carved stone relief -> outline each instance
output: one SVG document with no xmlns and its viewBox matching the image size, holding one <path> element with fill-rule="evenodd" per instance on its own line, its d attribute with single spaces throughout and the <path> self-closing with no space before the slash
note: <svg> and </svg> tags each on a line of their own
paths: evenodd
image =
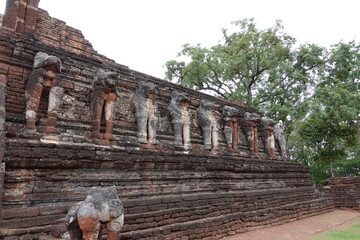
<svg viewBox="0 0 360 240">
<path fill-rule="evenodd" d="M 224 123 L 224 131 L 225 139 L 227 144 L 230 149 L 236 150 L 238 146 L 238 117 L 239 113 L 238 109 L 235 108 L 230 106 L 225 106 L 222 108 L 222 112 Z"/>
<path fill-rule="evenodd" d="M 58 75 L 61 71 L 62 66 L 61 61 L 58 57 L 49 55 L 42 52 L 38 52 L 35 57 L 33 65 L 34 69 L 30 75 L 26 85 L 26 90 L 25 94 L 26 98 L 26 128 L 32 131 L 36 131 L 37 111 L 38 111 L 42 93 L 44 89 L 49 89 L 49 100 L 47 112 L 46 127 L 47 125 L 46 132 L 49 133 L 54 133 L 56 130 L 57 119 L 60 107 L 62 103 L 62 99 L 64 95 L 64 89 L 58 86 L 59 81 L 59 77 Z"/>
<path fill-rule="evenodd" d="M 144 143 L 157 144 L 156 135 L 157 137 L 157 125 L 158 123 L 157 104 L 155 100 L 157 96 L 158 92 L 156 85 L 150 82 L 139 82 L 136 87 L 136 92 L 132 96 L 131 100 L 135 108 L 136 113 L 135 114 L 138 130 L 138 139 L 139 143 Z"/>
<path fill-rule="evenodd" d="M 71 240 L 96 240 L 101 238 L 101 225 L 105 225 L 107 232 L 107 240 L 119 240 L 120 238 L 119 233 L 123 226 L 124 222 L 124 211 L 123 206 L 118 196 L 115 186 L 110 187 L 92 187 L 89 192 L 85 200 L 76 204 L 70 208 L 65 218 L 65 223 L 66 227 L 69 232 Z"/>
<path fill-rule="evenodd" d="M 218 124 L 217 117 L 218 113 L 215 110 L 215 105 L 214 103 L 203 100 L 201 100 L 199 106 L 197 110 L 197 117 L 199 121 L 199 124 L 201 128 L 203 133 L 204 143 L 204 149 L 207 150 L 218 150 Z"/>
<path fill-rule="evenodd" d="M 282 121 L 281 120 L 275 125 L 274 130 L 274 135 L 275 139 L 278 143 L 280 147 L 281 155 L 283 158 L 287 158 L 286 147 L 285 129 L 285 127 Z"/>
<path fill-rule="evenodd" d="M 190 103 L 190 99 L 184 94 L 180 93 L 174 90 L 171 95 L 172 98 L 169 105 L 168 104 L 168 109 L 172 118 L 172 122 L 174 131 L 174 146 L 178 147 L 182 147 L 186 150 L 191 149 L 190 128 L 190 115 L 188 109 Z"/>
<path fill-rule="evenodd" d="M 93 84 L 93 88 L 89 96 L 90 100 L 92 119 L 92 124 L 93 138 L 98 139 L 110 140 L 114 140 L 113 131 L 114 120 L 115 106 L 117 99 L 120 95 L 118 84 L 120 80 L 117 73 L 109 72 L 105 72 L 99 71 L 96 75 Z M 101 123 L 102 116 L 105 120 L 105 134 L 100 133 Z"/>
<path fill-rule="evenodd" d="M 266 153 L 269 158 L 276 158 L 275 149 L 275 140 L 273 131 L 274 131 L 275 122 L 271 119 L 266 117 L 262 117 L 261 122 L 262 130 L 262 134 Z"/>
<path fill-rule="evenodd" d="M 258 145 L 258 130 L 257 123 L 260 122 L 261 118 L 260 114 L 254 113 L 246 112 L 244 116 L 244 120 L 242 126 L 243 131 L 246 135 L 247 140 L 250 152 L 250 154 L 257 156 L 259 152 Z"/>
</svg>

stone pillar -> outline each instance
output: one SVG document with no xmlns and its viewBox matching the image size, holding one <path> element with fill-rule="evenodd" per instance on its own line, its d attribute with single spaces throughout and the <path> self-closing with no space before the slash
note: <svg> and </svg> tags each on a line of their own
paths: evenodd
<svg viewBox="0 0 360 240">
<path fill-rule="evenodd" d="M 35 31 L 36 22 L 39 0 L 7 0 L 4 18 L 3 19 L 3 27 L 10 30 L 17 32 L 31 32 Z"/>
<path fill-rule="evenodd" d="M 5 99 L 6 87 L 8 78 L 7 76 L 8 70 L 8 66 L 4 64 L 3 63 L 0 67 L 0 213 L 2 209 L 2 202 L 4 185 L 5 165 L 4 161 L 3 160 L 5 148 L 5 124 L 6 118 L 5 103 Z"/>
</svg>

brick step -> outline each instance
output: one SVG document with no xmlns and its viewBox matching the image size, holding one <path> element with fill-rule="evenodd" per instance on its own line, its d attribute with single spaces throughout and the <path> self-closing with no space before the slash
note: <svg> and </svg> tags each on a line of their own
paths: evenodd
<svg viewBox="0 0 360 240">
<path fill-rule="evenodd" d="M 174 202 L 174 200 L 169 200 L 168 204 L 166 204 L 167 200 L 164 199 L 160 202 L 155 202 L 154 200 L 139 202 L 133 207 L 126 207 L 127 202 L 124 202 L 126 213 L 125 217 L 127 224 L 127 228 L 134 230 L 139 227 L 144 228 L 164 225 L 175 222 L 183 222 L 191 220 L 215 216 L 219 214 L 225 214 L 233 212 L 244 212 L 244 211 L 265 209 L 270 206 L 275 207 L 280 207 L 285 204 L 294 203 L 301 201 L 310 201 L 317 197 L 312 190 L 308 191 L 295 191 L 291 192 L 287 191 L 278 191 L 275 195 L 274 193 L 259 195 L 256 192 L 251 198 L 250 194 L 235 197 L 230 195 L 217 198 L 213 198 L 210 194 L 207 199 L 200 197 L 202 196 L 191 199 L 191 195 L 186 196 L 182 201 Z M 175 201 L 179 200 L 175 198 Z"/>
<path fill-rule="evenodd" d="M 126 219 L 124 228 L 121 234 L 121 239 L 153 239 L 154 236 L 157 239 L 179 239 L 182 237 L 187 237 L 191 239 L 218 239 L 223 237 L 248 231 L 255 228 L 264 227 L 271 225 L 277 225 L 307 217 L 320 214 L 334 210 L 333 202 L 326 198 L 319 199 L 283 205 L 278 207 L 274 207 L 250 211 L 227 213 L 221 213 L 217 216 L 208 217 L 194 220 L 189 220 L 186 222 L 180 222 L 157 227 L 153 227 L 132 231 L 128 230 Z M 10 236 L 31 233 L 47 233 L 56 229 L 64 229 L 63 217 L 57 216 L 55 221 L 42 226 L 36 225 L 35 227 L 30 226 L 14 229 L 14 225 L 9 224 L 0 227 L 0 237 Z M 36 221 L 48 219 L 48 215 L 46 218 L 30 218 L 23 221 Z"/>
<path fill-rule="evenodd" d="M 171 195 L 154 198 L 138 199 L 123 199 L 126 219 L 129 227 L 137 228 L 141 222 L 147 222 L 155 218 L 159 225 L 167 224 L 172 221 L 184 221 L 211 216 L 221 213 L 227 213 L 237 211 L 245 211 L 249 209 L 257 210 L 269 206 L 279 206 L 291 202 L 313 199 L 315 194 L 312 188 L 304 188 L 302 189 L 290 189 L 262 190 L 227 193 L 201 193 L 193 194 Z M 2 226 L 7 225 L 16 225 L 20 228 L 33 226 L 49 216 L 66 214 L 67 210 L 73 203 L 58 202 L 57 204 L 53 203 L 48 206 L 44 206 L 40 205 L 35 207 L 19 208 L 12 206 L 5 206 L 2 213 L 3 219 Z M 51 221 L 56 222 L 57 218 L 53 218 Z M 34 222 L 30 219 L 38 219 Z"/>
<path fill-rule="evenodd" d="M 54 182 L 44 180 L 37 183 L 31 180 L 33 188 L 27 182 L 17 183 L 12 183 L 8 177 L 5 182 L 10 189 L 19 189 L 19 192 L 9 191 L 5 189 L 4 202 L 10 206 L 30 206 L 45 204 L 50 201 L 53 202 L 72 202 L 81 201 L 86 195 L 87 187 L 73 186 L 77 179 L 71 179 L 72 183 L 67 185 L 67 182 L 53 181 Z M 177 185 L 176 182 L 168 181 L 154 181 L 150 184 L 140 180 L 132 185 L 122 186 L 117 187 L 119 195 L 123 200 L 125 196 L 129 199 L 148 198 L 153 198 L 161 194 L 162 196 L 171 195 L 175 193 L 180 194 L 205 194 L 210 193 L 215 189 L 226 191 L 230 190 L 233 192 L 250 192 L 253 187 L 245 186 L 239 186 L 232 182 L 226 183 L 207 180 L 201 180 L 196 184 L 189 180 L 181 179 L 182 183 Z M 270 184 L 265 181 L 254 181 L 262 191 L 277 191 L 281 189 L 285 190 L 294 185 L 295 183 L 287 181 L 286 185 L 280 188 Z M 96 176 L 87 176 L 87 182 L 80 182 L 84 186 L 95 186 L 102 185 L 105 181 Z M 298 186 L 299 190 L 305 186 Z M 254 183 L 249 182 L 252 186 Z M 246 184 L 245 180 L 242 184 Z"/>
<path fill-rule="evenodd" d="M 251 162 L 247 157 L 235 156 L 209 155 L 204 156 L 204 153 L 192 153 L 186 154 L 172 153 L 157 151 L 156 152 L 149 150 L 128 150 L 105 147 L 100 145 L 88 144 L 78 144 L 71 142 L 59 142 L 55 144 L 23 139 L 11 138 L 7 138 L 7 147 L 16 148 L 18 152 L 27 151 L 30 149 L 41 150 L 42 152 L 46 149 L 53 149 L 53 151 L 58 151 L 65 152 L 61 149 L 82 151 L 85 148 L 91 147 L 100 150 L 110 152 L 114 154 L 123 155 L 125 154 L 132 159 L 138 159 L 136 160 L 147 162 L 160 156 L 165 158 L 164 160 L 170 160 L 175 163 L 177 159 L 181 159 L 182 162 L 185 155 L 188 162 L 198 162 L 198 158 L 203 159 L 210 163 L 214 161 L 224 163 L 225 159 L 228 167 L 226 170 L 231 170 L 235 172 L 242 169 L 242 172 L 257 170 L 255 171 L 265 172 L 268 170 L 279 172 L 286 170 L 293 172 L 301 172 L 308 173 L 308 168 L 295 163 L 280 161 L 275 161 L 267 159 L 262 160 L 258 159 L 251 159 Z M 142 159 L 143 155 L 149 156 L 148 158 Z M 235 165 L 239 165 L 241 169 L 237 169 Z M 124 160 L 124 156 L 120 159 Z M 17 153 L 12 151 L 13 154 Z"/>
<path fill-rule="evenodd" d="M 151 239 L 151 237 L 156 237 L 156 239 L 179 239 L 182 237 L 187 237 L 191 239 L 197 238 L 204 239 L 218 239 L 225 236 L 247 231 L 254 227 L 272 225 L 277 225 L 303 218 L 309 216 L 320 214 L 327 212 L 332 211 L 334 207 L 330 199 L 324 198 L 296 203 L 288 204 L 278 207 L 274 207 L 253 211 L 229 213 L 230 214 L 222 214 L 219 216 L 209 217 L 181 223 L 176 223 L 158 227 L 148 228 L 143 230 L 139 230 L 126 232 L 126 225 L 124 231 L 121 235 L 121 239 Z"/>
</svg>

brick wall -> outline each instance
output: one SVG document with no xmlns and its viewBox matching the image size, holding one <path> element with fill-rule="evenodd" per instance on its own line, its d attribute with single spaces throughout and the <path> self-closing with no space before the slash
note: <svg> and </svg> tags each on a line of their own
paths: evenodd
<svg viewBox="0 0 360 240">
<path fill-rule="evenodd" d="M 239 152 L 233 153 L 227 149 L 222 131 L 223 124 L 220 119 L 219 153 L 214 154 L 203 150 L 202 133 L 196 121 L 195 111 L 202 98 L 215 103 L 218 110 L 225 105 L 230 105 L 239 109 L 241 113 L 258 111 L 245 104 L 226 101 L 132 70 L 97 53 L 79 31 L 68 26 L 62 21 L 52 18 L 43 10 L 38 10 L 35 31 L 31 33 L 18 33 L 4 29 L 0 29 L 0 77 L 6 86 L 5 102 L 6 114 L 5 128 L 6 132 L 3 161 L 6 165 L 3 190 L 4 194 L 0 225 L 0 237 L 9 240 L 18 237 L 39 237 L 42 233 L 60 237 L 65 231 L 63 218 L 71 205 L 85 198 L 87 189 L 93 186 L 106 186 L 115 185 L 125 208 L 125 224 L 122 234 L 122 239 L 215 239 L 263 226 L 274 225 L 332 210 L 334 206 L 332 199 L 317 193 L 309 179 L 308 169 L 300 165 L 284 161 L 269 160 L 266 156 L 261 138 L 259 144 L 261 159 L 251 158 L 244 133 L 239 129 Z M 55 137 L 50 139 L 42 135 L 33 136 L 24 131 L 25 119 L 25 85 L 31 72 L 35 54 L 40 51 L 57 56 L 62 60 L 61 86 L 65 89 L 64 103 L 61 108 Z M 95 74 L 99 69 L 114 71 L 121 76 L 120 88 L 121 94 L 116 103 L 114 134 L 116 138 L 109 146 L 95 144 L 85 136 L 91 128 L 88 94 Z M 148 81 L 157 84 L 160 90 L 158 98 L 159 112 L 158 145 L 149 147 L 137 143 L 134 111 L 130 103 L 130 99 L 135 90 L 135 84 L 141 81 Z M 189 153 L 180 152 L 173 148 L 173 133 L 167 108 L 172 90 L 187 93 L 191 100 L 190 112 L 191 118 L 191 135 L 193 150 Z M 40 106 L 39 117 L 46 113 L 46 108 Z M 39 129 L 43 125 L 40 118 Z"/>
<path fill-rule="evenodd" d="M 289 162 L 275 162 L 235 157 L 206 156 L 194 154 L 187 155 L 143 150 L 130 150 L 92 145 L 61 143 L 57 144 L 15 139 L 8 139 L 7 149 L 14 149 L 6 153 L 7 169 L 2 228 L 4 233 L 19 234 L 26 232 L 34 233 L 41 232 L 54 232 L 58 229 L 64 229 L 63 218 L 68 208 L 74 203 L 85 198 L 88 187 L 115 185 L 125 208 L 125 226 L 122 232 L 122 239 L 144 239 L 152 237 L 168 239 L 187 237 L 191 239 L 211 236 L 217 238 L 250 230 L 255 227 L 280 224 L 292 220 L 333 210 L 333 203 L 330 198 L 322 197 L 315 192 L 309 180 L 308 170 L 304 167 Z"/>
<path fill-rule="evenodd" d="M 31 32 L 35 30 L 35 26 L 39 1 L 40 0 L 7 0 L 5 12 L 6 13 L 3 19 L 3 26 L 7 29 L 12 30 L 18 32 Z"/>
<path fill-rule="evenodd" d="M 342 209 L 347 209 L 360 210 L 360 177 L 346 177 L 342 178 L 331 178 L 323 182 L 324 184 L 324 189 L 326 193 L 333 197 L 336 207 Z"/>
<path fill-rule="evenodd" d="M 121 94 L 116 103 L 114 132 L 117 140 L 112 145 L 120 145 L 134 148 L 138 147 L 136 137 L 137 129 L 134 110 L 131 106 L 131 97 L 135 90 L 136 83 L 143 81 L 150 81 L 158 85 L 160 92 L 157 99 L 159 107 L 159 122 L 158 135 L 159 145 L 155 149 L 163 151 L 172 151 L 173 141 L 173 132 L 167 107 L 171 98 L 171 92 L 175 90 L 187 93 L 191 100 L 190 112 L 191 116 L 191 135 L 194 152 L 203 152 L 203 143 L 201 130 L 196 119 L 196 109 L 201 99 L 205 99 L 215 102 L 218 110 L 225 105 L 231 105 L 241 110 L 242 114 L 246 112 L 258 112 L 245 104 L 231 102 L 215 98 L 205 94 L 132 70 L 125 66 L 107 61 L 97 60 L 102 57 L 98 55 L 95 59 L 84 55 L 78 55 L 72 52 L 48 45 L 35 35 L 24 35 L 22 39 L 8 43 L 12 47 L 6 50 L 11 57 L 11 62 L 16 63 L 9 67 L 6 105 L 7 111 L 8 137 L 24 137 L 23 132 L 18 130 L 24 128 L 25 116 L 25 85 L 32 68 L 33 58 L 39 50 L 60 57 L 63 67 L 60 84 L 65 90 L 65 95 L 58 122 L 58 136 L 60 140 L 83 142 L 88 142 L 83 133 L 91 129 L 90 106 L 88 96 L 94 76 L 99 69 L 118 72 L 121 77 L 120 87 Z M 243 156 L 249 156 L 249 153 L 244 133 L 239 130 L 239 148 Z M 219 137 L 220 141 L 220 149 L 225 155 L 228 151 L 222 132 Z M 261 141 L 260 140 L 261 155 L 266 158 Z M 45 109 L 40 107 L 39 116 L 44 115 Z M 223 128 L 221 120 L 219 128 Z M 4 39 L 8 37 L 3 35 Z"/>
<path fill-rule="evenodd" d="M 43 42 L 47 44 L 61 48 L 72 52 L 77 54 L 81 54 L 87 56 L 91 56 L 92 58 L 96 58 L 104 62 L 110 62 L 114 63 L 113 61 L 106 58 L 98 54 L 93 48 L 90 42 L 87 40 L 85 38 L 80 30 L 68 26 L 65 22 L 55 18 L 53 18 L 44 10 L 38 9 L 37 15 L 36 28 L 35 32 L 39 35 L 39 39 Z"/>
<path fill-rule="evenodd" d="M 3 159 L 5 148 L 5 123 L 6 119 L 5 104 L 6 89 L 7 81 L 7 77 L 9 66 L 6 64 L 0 64 L 0 210 L 2 205 L 3 187 L 4 178 L 5 170 L 5 162 L 4 164 Z"/>
</svg>

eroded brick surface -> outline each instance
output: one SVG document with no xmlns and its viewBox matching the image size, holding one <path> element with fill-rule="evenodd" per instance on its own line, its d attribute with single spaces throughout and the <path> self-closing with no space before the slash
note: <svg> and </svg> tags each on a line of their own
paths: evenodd
<svg viewBox="0 0 360 240">
<path fill-rule="evenodd" d="M 324 189 L 326 193 L 333 197 L 336 207 L 342 209 L 348 209 L 348 208 L 359 211 L 360 209 L 360 177 L 347 177 L 345 178 L 331 178 L 325 181 L 324 182 Z"/>
<path fill-rule="evenodd" d="M 121 234 L 123 239 L 218 239 L 225 236 L 247 231 L 260 226 L 275 225 L 332 210 L 335 206 L 331 197 L 321 195 L 316 192 L 309 179 L 308 169 L 298 164 L 291 163 L 285 158 L 271 159 L 267 157 L 258 121 L 244 121 L 245 113 L 256 113 L 260 117 L 264 115 L 247 105 L 220 99 L 132 70 L 97 53 L 79 30 L 69 27 L 62 21 L 50 17 L 45 10 L 38 9 L 35 28 L 32 33 L 15 32 L 7 29 L 0 29 L 0 91 L 4 97 L 0 102 L 0 127 L 3 135 L 0 150 L 1 161 L 6 164 L 6 169 L 0 173 L 0 179 L 4 178 L 2 209 L 0 225 L 0 238 L 11 239 L 20 236 L 24 238 L 46 234 L 59 238 L 66 230 L 63 220 L 70 207 L 77 202 L 82 201 L 90 187 L 115 186 L 125 210 L 125 224 Z M 42 121 L 48 112 L 49 99 L 47 93 L 41 94 L 39 106 L 37 110 L 36 133 L 26 132 L 26 85 L 33 68 L 34 57 L 40 51 L 60 58 L 63 67 L 59 77 L 59 87 L 64 89 L 63 103 L 58 110 L 56 129 L 50 134 L 46 130 L 46 122 Z M 119 80 L 118 93 L 112 112 L 112 141 L 92 141 L 93 123 L 90 94 L 96 74 L 100 70 L 116 73 Z M 238 123 L 237 136 L 232 137 L 238 141 L 230 150 L 225 138 L 223 117 L 217 116 L 218 130 L 216 151 L 204 149 L 203 133 L 197 120 L 196 111 L 201 100 L 213 103 L 215 112 L 221 113 L 224 106 L 237 108 L 236 115 L 230 121 Z M 157 86 L 156 102 L 157 108 L 156 144 L 139 144 L 136 110 L 131 99 L 139 82 L 150 82 Z M 187 109 L 190 131 L 191 151 L 185 152 L 174 145 L 174 133 L 168 108 L 173 90 L 189 97 Z M 99 132 L 106 133 L 106 122 L 101 122 Z M 274 155 L 280 156 L 280 148 L 275 141 Z M 253 134 L 251 141 L 247 141 L 246 132 Z M 28 21 L 33 22 L 31 14 Z"/>
</svg>

